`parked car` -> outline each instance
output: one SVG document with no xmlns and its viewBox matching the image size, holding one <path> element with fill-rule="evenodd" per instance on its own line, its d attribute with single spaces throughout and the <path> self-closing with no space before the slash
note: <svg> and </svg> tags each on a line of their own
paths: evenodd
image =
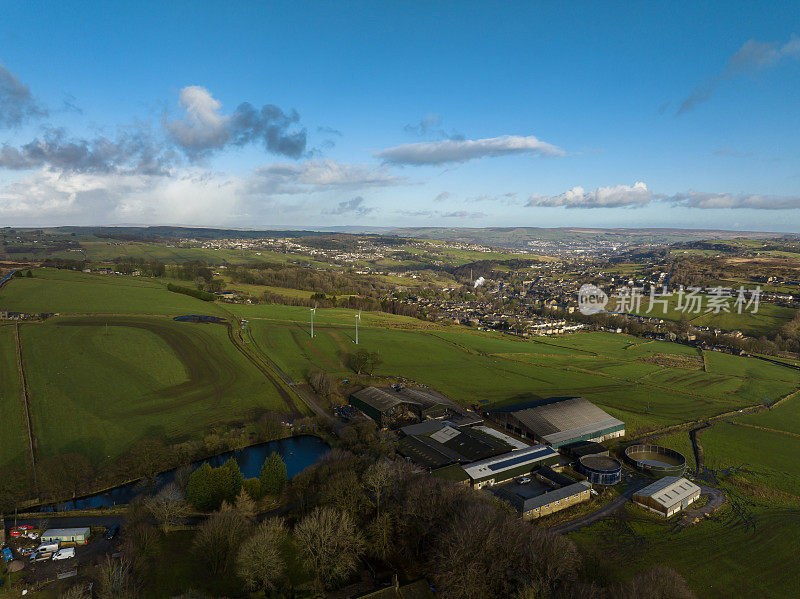
<svg viewBox="0 0 800 599">
<path fill-rule="evenodd" d="M 36 548 L 35 552 L 54 552 L 58 551 L 60 547 L 58 542 L 47 542 L 41 544 Z"/>
<path fill-rule="evenodd" d="M 59 550 L 52 556 L 52 560 L 55 561 L 67 559 L 75 557 L 75 547 L 70 547 L 68 548 L 64 548 Z"/>
<path fill-rule="evenodd" d="M 47 561 L 51 559 L 51 558 L 55 552 L 51 551 L 43 551 L 41 552 L 36 552 L 32 553 L 30 557 L 30 561 L 35 562 Z"/>
<path fill-rule="evenodd" d="M 117 535 L 120 529 L 119 525 L 115 525 L 110 528 L 109 529 L 105 535 L 105 539 L 109 540 L 114 539 Z"/>
<path fill-rule="evenodd" d="M 526 476 L 522 476 L 524 477 L 521 477 L 516 481 L 520 484 L 526 484 L 531 482 L 531 478 Z"/>
</svg>

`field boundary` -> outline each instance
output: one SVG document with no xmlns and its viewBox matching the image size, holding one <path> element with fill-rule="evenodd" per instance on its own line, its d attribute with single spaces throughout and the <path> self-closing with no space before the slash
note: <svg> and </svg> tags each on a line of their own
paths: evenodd
<svg viewBox="0 0 800 599">
<path fill-rule="evenodd" d="M 24 417 L 28 440 L 29 452 L 28 461 L 34 484 L 36 484 L 36 441 L 32 428 L 30 404 L 30 396 L 24 368 L 21 344 L 20 327 L 19 323 L 15 323 L 15 349 L 17 360 L 17 366 L 20 389 L 20 401 Z"/>
</svg>

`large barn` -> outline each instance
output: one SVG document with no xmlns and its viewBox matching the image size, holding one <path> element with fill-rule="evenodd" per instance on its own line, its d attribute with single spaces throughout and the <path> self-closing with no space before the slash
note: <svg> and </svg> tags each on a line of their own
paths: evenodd
<svg viewBox="0 0 800 599">
<path fill-rule="evenodd" d="M 350 394 L 350 403 L 376 422 L 380 427 L 394 427 L 421 421 L 431 418 L 444 418 L 458 425 L 480 422 L 480 418 L 465 411 L 443 396 L 429 389 L 398 387 L 385 388 L 370 386 Z"/>
<path fill-rule="evenodd" d="M 530 439 L 556 448 L 581 441 L 595 441 L 600 442 L 612 438 L 625 436 L 625 424 L 582 397 L 555 397 L 542 400 L 495 409 L 489 412 L 488 416 L 507 430 L 521 437 Z"/>
</svg>

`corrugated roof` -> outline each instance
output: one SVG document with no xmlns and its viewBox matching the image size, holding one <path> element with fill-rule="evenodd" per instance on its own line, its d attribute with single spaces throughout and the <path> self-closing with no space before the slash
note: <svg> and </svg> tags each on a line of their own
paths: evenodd
<svg viewBox="0 0 800 599">
<path fill-rule="evenodd" d="M 700 491 L 700 487 L 684 478 L 668 476 L 658 480 L 637 492 L 634 496 L 642 496 L 649 497 L 666 508 L 669 508 L 685 500 Z"/>
<path fill-rule="evenodd" d="M 453 406 L 452 402 L 440 395 L 429 390 L 410 388 L 393 389 L 370 386 L 355 392 L 351 395 L 378 410 L 384 412 L 401 403 L 417 405 L 425 409 L 438 405 Z"/>
<path fill-rule="evenodd" d="M 552 398 L 545 403 L 531 407 L 527 407 L 513 412 L 515 418 L 535 435 L 550 444 L 556 444 L 573 438 L 619 426 L 624 426 L 623 422 L 613 417 L 584 398 L 575 397 L 552 400 L 557 398 Z"/>
</svg>

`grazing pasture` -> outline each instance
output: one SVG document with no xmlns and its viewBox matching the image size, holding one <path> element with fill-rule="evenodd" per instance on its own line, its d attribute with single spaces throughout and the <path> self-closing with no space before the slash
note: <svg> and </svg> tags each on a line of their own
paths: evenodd
<svg viewBox="0 0 800 599">
<path fill-rule="evenodd" d="M 0 466 L 9 465 L 24 467 L 26 463 L 28 452 L 28 441 L 20 396 L 20 386 L 15 345 L 14 325 L 0 325 Z"/>
<path fill-rule="evenodd" d="M 249 418 L 263 409 L 288 410 L 278 391 L 228 340 L 226 325 L 179 323 L 167 318 L 99 317 L 66 317 L 52 319 L 43 324 L 27 324 L 22 326 L 22 345 L 31 397 L 34 427 L 41 457 L 79 451 L 97 463 L 118 457 L 142 437 L 155 437 L 170 441 L 181 440 L 204 431 L 215 425 Z"/>
<path fill-rule="evenodd" d="M 168 291 L 165 282 L 150 278 L 116 275 L 106 275 L 54 269 L 35 269 L 35 276 L 31 278 L 15 278 L 0 290 L 0 306 L 13 312 L 79 314 L 152 314 L 175 315 L 194 313 L 221 315 L 219 307 L 211 302 L 206 302 L 184 295 Z"/>
<path fill-rule="evenodd" d="M 743 363 L 743 368 L 717 373 L 703 372 L 701 355 L 698 349 L 673 343 L 649 341 L 624 335 L 596 332 L 526 340 L 491 332 L 481 332 L 463 327 L 435 325 L 388 315 L 363 313 L 359 330 L 360 348 L 380 354 L 382 361 L 373 374 L 378 377 L 404 378 L 433 387 L 466 406 L 476 404 L 486 407 L 557 395 L 580 395 L 605 407 L 609 412 L 627 422 L 630 432 L 715 415 L 761 402 L 764 396 L 773 401 L 793 391 L 799 385 L 791 380 L 750 378 L 746 373 L 744 358 L 728 356 Z M 284 306 L 233 306 L 238 315 L 247 318 L 254 343 L 295 379 L 303 379 L 317 368 L 344 379 L 354 374 L 348 363 L 348 354 L 355 352 L 353 311 L 318 309 L 315 315 L 315 339 L 310 338 L 309 309 Z"/>
</svg>

